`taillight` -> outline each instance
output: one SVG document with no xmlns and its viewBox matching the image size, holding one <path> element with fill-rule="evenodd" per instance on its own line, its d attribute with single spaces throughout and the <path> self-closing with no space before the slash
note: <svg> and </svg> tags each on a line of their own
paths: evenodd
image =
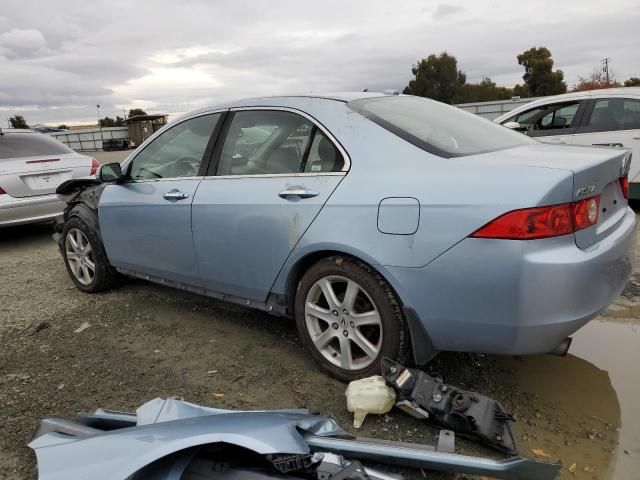
<svg viewBox="0 0 640 480">
<path fill-rule="evenodd" d="M 2 195 L 6 194 L 6 192 L 1 186 L 0 188 L 0 195 Z"/>
<path fill-rule="evenodd" d="M 629 199 L 629 184 L 628 177 L 626 176 L 624 177 L 620 177 L 619 180 L 622 192 L 625 199 Z"/>
<path fill-rule="evenodd" d="M 599 195 L 591 198 L 581 200 L 573 203 L 573 210 L 575 226 L 575 232 L 596 224 L 598 218 L 600 197 Z"/>
<path fill-rule="evenodd" d="M 99 166 L 100 168 L 100 164 L 96 159 L 92 159 L 92 163 L 91 168 L 90 175 L 94 175 L 97 173 Z"/>
<path fill-rule="evenodd" d="M 516 210 L 506 213 L 487 224 L 472 234 L 471 237 L 478 238 L 525 240 L 547 238 L 570 234 L 596 224 L 598 217 L 600 195 L 582 200 L 564 204 Z"/>
</svg>

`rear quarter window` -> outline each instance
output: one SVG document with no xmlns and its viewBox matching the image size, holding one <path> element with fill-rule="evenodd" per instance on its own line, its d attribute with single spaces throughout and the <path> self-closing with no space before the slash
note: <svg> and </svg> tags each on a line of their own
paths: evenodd
<svg viewBox="0 0 640 480">
<path fill-rule="evenodd" d="M 55 155 L 61 155 L 71 153 L 74 151 L 52 137 L 38 133 L 9 133 L 5 132 L 4 135 L 0 135 L 0 160 L 4 159 L 36 156 Z"/>
<path fill-rule="evenodd" d="M 349 107 L 379 125 L 416 146 L 441 157 L 448 158 L 471 155 L 500 150 L 535 143 L 535 141 L 517 132 L 512 131 L 500 125 L 455 107 L 426 98 L 402 95 L 379 97 L 355 100 L 348 103 Z"/>
</svg>

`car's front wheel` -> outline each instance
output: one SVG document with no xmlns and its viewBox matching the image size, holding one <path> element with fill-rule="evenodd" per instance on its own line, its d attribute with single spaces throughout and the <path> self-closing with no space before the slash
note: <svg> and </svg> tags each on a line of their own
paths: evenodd
<svg viewBox="0 0 640 480">
<path fill-rule="evenodd" d="M 92 229 L 79 217 L 72 217 L 66 223 L 63 230 L 62 254 L 64 259 L 66 268 L 72 280 L 79 289 L 91 293 L 102 291 L 112 287 L 117 281 L 120 275 L 110 266 L 100 239 L 96 232 Z"/>
<path fill-rule="evenodd" d="M 317 362 L 334 376 L 342 380 L 347 381 L 379 373 L 381 357 L 388 357 L 403 362 L 408 352 L 409 339 L 405 320 L 398 299 L 386 281 L 368 265 L 347 257 L 335 256 L 318 261 L 303 276 L 298 287 L 295 304 L 295 314 L 298 330 L 303 342 Z"/>
</svg>

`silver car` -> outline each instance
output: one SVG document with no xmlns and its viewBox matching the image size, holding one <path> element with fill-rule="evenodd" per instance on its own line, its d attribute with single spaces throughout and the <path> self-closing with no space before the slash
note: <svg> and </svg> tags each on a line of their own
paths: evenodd
<svg viewBox="0 0 640 480">
<path fill-rule="evenodd" d="M 456 108 L 420 97 L 359 93 L 250 99 L 195 111 L 166 126 L 136 150 L 123 164 L 102 165 L 99 180 L 68 182 L 58 190 L 70 204 L 57 225 L 59 243 L 70 277 L 82 291 L 95 292 L 113 285 L 120 275 L 141 278 L 296 319 L 302 340 L 316 360 L 338 378 L 349 379 L 376 373 L 382 357 L 403 359 L 410 354 L 421 364 L 441 350 L 511 354 L 566 352 L 570 335 L 604 309 L 620 293 L 630 275 L 635 217 L 626 200 L 630 153 L 619 150 L 547 145 Z"/>
<path fill-rule="evenodd" d="M 50 136 L 26 129 L 0 129 L 0 227 L 47 221 L 51 221 L 62 212 L 65 206 L 64 202 L 60 201 L 55 194 L 56 188 L 65 181 L 76 178 L 95 174 L 100 164 L 94 159 L 77 153 Z"/>
</svg>

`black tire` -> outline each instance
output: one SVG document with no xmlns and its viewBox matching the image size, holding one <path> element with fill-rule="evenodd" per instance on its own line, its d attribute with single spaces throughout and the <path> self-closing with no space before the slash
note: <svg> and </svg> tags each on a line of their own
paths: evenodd
<svg viewBox="0 0 640 480">
<path fill-rule="evenodd" d="M 118 284 L 121 277 L 109 263 L 100 238 L 98 234 L 84 220 L 77 216 L 72 216 L 65 224 L 62 233 L 62 254 L 68 274 L 76 286 L 81 290 L 88 293 L 94 293 L 107 290 Z M 92 280 L 88 283 L 83 283 L 77 278 L 72 269 L 67 254 L 66 241 L 70 231 L 75 229 L 80 231 L 86 238 L 91 246 L 92 258 L 95 268 Z"/>
<path fill-rule="evenodd" d="M 409 332 L 399 300 L 385 279 L 368 265 L 350 257 L 333 256 L 321 260 L 310 267 L 299 282 L 295 299 L 295 319 L 302 342 L 317 363 L 334 377 L 346 382 L 380 373 L 380 361 L 384 356 L 399 362 L 406 361 L 410 348 Z M 372 355 L 366 359 L 370 364 L 361 368 L 345 369 L 333 363 L 315 346 L 309 331 L 305 307 L 309 293 L 316 283 L 326 277 L 331 278 L 342 277 L 355 282 L 367 294 L 363 297 L 374 304 L 380 319 L 381 329 L 379 344 L 379 352 L 372 362 Z M 341 342 L 338 334 L 331 342 Z M 346 292 L 341 295 L 344 302 Z M 342 320 L 340 313 L 336 319 Z M 343 327 L 338 326 L 339 332 Z M 345 331 L 345 336 L 350 335 Z M 329 343 L 328 348 L 333 348 Z"/>
</svg>

